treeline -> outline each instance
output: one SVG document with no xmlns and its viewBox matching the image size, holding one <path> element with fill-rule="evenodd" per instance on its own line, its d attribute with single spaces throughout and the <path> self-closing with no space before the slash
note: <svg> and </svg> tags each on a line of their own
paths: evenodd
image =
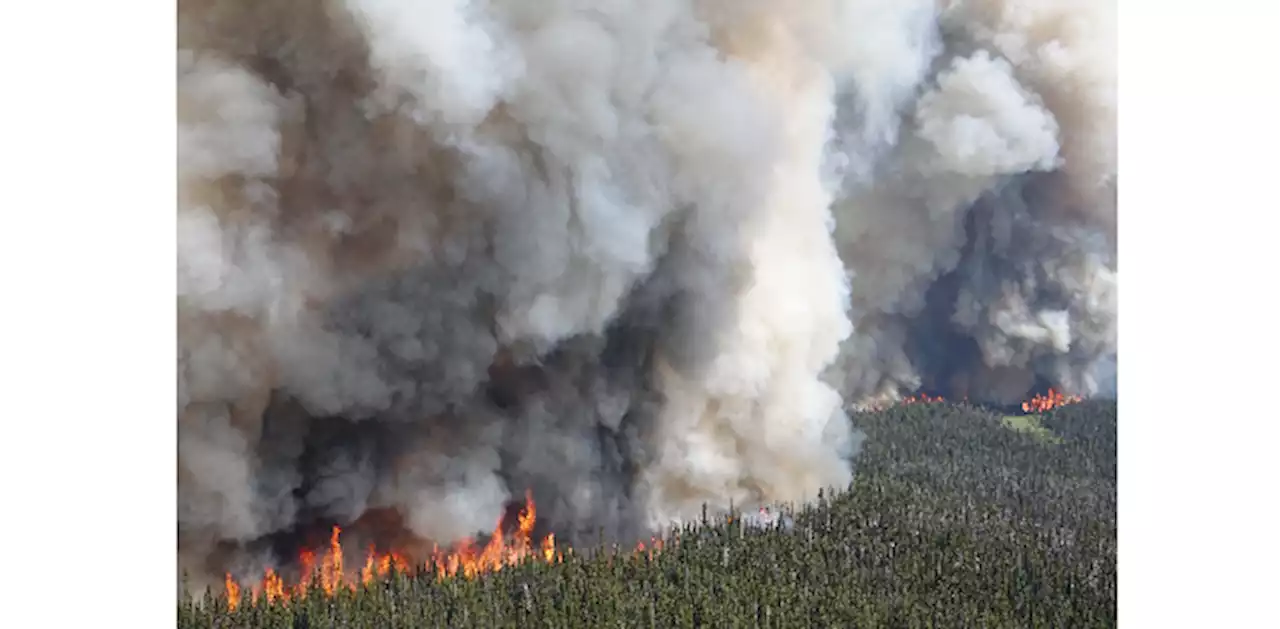
<svg viewBox="0 0 1280 629">
<path fill-rule="evenodd" d="M 1054 435 L 1009 428 L 1001 417 L 980 409 L 942 403 L 906 405 L 854 417 L 868 436 L 852 485 L 792 514 L 795 526 L 760 529 L 725 520 L 671 532 L 660 553 L 568 554 L 559 564 L 530 563 L 477 578 L 436 580 L 432 575 L 399 576 L 329 598 L 317 595 L 283 604 L 243 600 L 232 612 L 223 594 L 179 604 L 179 628 L 217 628 L 636 627 L 1111 627 L 1116 625 L 1116 419 L 1114 402 L 1086 402 L 1048 411 L 1039 422 Z"/>
</svg>

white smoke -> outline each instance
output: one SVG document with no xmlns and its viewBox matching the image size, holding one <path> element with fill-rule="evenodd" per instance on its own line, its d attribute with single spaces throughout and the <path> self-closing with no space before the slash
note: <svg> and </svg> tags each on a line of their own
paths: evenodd
<svg viewBox="0 0 1280 629">
<path fill-rule="evenodd" d="M 1043 381 L 1078 394 L 1098 393 L 1115 355 L 1115 97 L 1113 9 L 1100 2 L 816 0 L 485 1 L 331 0 L 309 3 L 179 0 L 178 114 L 179 522 L 182 570 L 211 575 L 245 560 L 256 540 L 317 521 L 349 523 L 377 509 L 398 512 L 412 535 L 444 544 L 493 525 L 507 501 L 533 490 L 540 514 L 561 536 L 634 536 L 714 507 L 807 499 L 823 486 L 847 484 L 861 437 L 845 415 L 845 404 L 890 398 L 924 385 L 1001 401 L 1015 400 Z"/>
</svg>

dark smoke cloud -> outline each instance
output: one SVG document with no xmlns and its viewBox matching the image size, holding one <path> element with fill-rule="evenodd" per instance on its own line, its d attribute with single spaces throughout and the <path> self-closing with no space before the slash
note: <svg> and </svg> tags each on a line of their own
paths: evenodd
<svg viewBox="0 0 1280 629">
<path fill-rule="evenodd" d="M 889 399 L 918 386 L 986 402 L 1009 403 L 1024 397 L 1039 381 L 1082 396 L 1113 392 L 1116 337 L 1116 263 L 1115 248 L 1116 154 L 1114 7 L 1102 2 L 988 1 L 898 4 L 900 55 L 886 55 L 860 67 L 864 75 L 849 88 L 850 133 L 837 126 L 838 150 L 847 173 L 834 208 L 837 245 L 852 274 L 851 316 L 855 327 L 833 376 L 847 397 L 857 402 Z M 866 94 L 885 95 L 878 103 L 866 103 Z"/>
<path fill-rule="evenodd" d="M 1115 96 L 1113 7 L 1101 2 L 815 0 L 489 1 L 327 0 L 307 3 L 180 0 L 178 70 L 179 568 L 200 582 L 282 560 L 273 541 L 324 523 L 357 524 L 357 532 L 445 543 L 491 528 L 511 501 L 532 490 L 544 525 L 565 539 L 626 538 L 730 504 L 805 500 L 822 486 L 848 483 L 860 439 L 843 408 L 879 402 L 922 387 L 1004 403 L 1047 384 L 1084 396 L 1113 391 L 1115 355 Z"/>
</svg>

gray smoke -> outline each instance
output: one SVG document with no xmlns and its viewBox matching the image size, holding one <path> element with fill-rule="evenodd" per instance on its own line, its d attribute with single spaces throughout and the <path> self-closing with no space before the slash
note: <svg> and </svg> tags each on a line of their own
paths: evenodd
<svg viewBox="0 0 1280 629">
<path fill-rule="evenodd" d="M 1040 381 L 1080 396 L 1113 391 L 1116 338 L 1116 143 L 1115 10 L 1111 3 L 1044 0 L 892 3 L 898 19 L 880 18 L 900 53 L 862 63 L 844 101 L 849 127 L 836 123 L 838 162 L 842 167 L 841 195 L 834 205 L 837 246 L 852 275 L 851 317 L 856 329 L 845 345 L 834 379 L 851 401 L 885 400 L 920 386 L 953 396 L 1006 404 L 1021 400 Z"/>
<path fill-rule="evenodd" d="M 322 0 L 315 2 L 178 0 L 178 419 L 180 568 L 198 580 L 279 560 L 258 542 L 321 522 L 348 524 L 378 513 L 395 513 L 410 537 L 444 544 L 492 527 L 508 502 L 532 490 L 542 522 L 563 539 L 630 538 L 712 508 L 809 499 L 821 487 L 848 483 L 861 438 L 843 409 L 893 398 L 921 387 L 993 402 L 1015 402 L 1042 384 L 1089 396 L 1115 387 L 1115 11 L 1108 3 L 1059 0 L 650 0 L 646 2 L 546 0 Z"/>
</svg>

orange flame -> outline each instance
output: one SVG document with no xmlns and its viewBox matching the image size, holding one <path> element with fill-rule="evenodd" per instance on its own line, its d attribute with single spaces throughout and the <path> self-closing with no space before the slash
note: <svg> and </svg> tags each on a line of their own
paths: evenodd
<svg viewBox="0 0 1280 629">
<path fill-rule="evenodd" d="M 1022 403 L 1021 408 L 1027 413 L 1042 412 L 1082 401 L 1081 397 L 1065 395 L 1050 388 L 1046 394 L 1037 394 L 1031 399 Z M 939 403 L 947 401 L 942 397 L 936 397 L 923 393 L 918 393 L 903 398 L 899 401 L 887 404 L 880 404 L 872 406 L 868 410 L 876 411 L 883 410 L 893 405 L 901 405 Z M 967 401 L 966 397 L 961 401 Z"/>
<path fill-rule="evenodd" d="M 333 528 L 327 551 L 318 561 L 315 553 L 309 550 L 300 551 L 299 557 L 302 573 L 297 583 L 290 588 L 272 568 L 267 568 L 261 582 L 252 586 L 252 605 L 259 605 L 259 591 L 266 604 L 287 604 L 292 600 L 306 600 L 317 575 L 325 597 L 332 597 L 344 586 L 354 590 L 360 585 L 368 586 L 378 579 L 385 579 L 394 573 L 408 574 L 416 570 L 434 570 L 438 579 L 460 576 L 471 578 L 484 573 L 495 572 L 527 560 L 555 563 L 563 561 L 563 552 L 558 549 L 554 535 L 549 534 L 536 545 L 532 540 L 536 517 L 536 508 L 531 495 L 526 494 L 526 505 L 518 514 L 515 532 L 505 533 L 500 522 L 487 544 L 478 548 L 472 539 L 463 540 L 451 551 L 436 549 L 426 563 L 415 567 L 399 552 L 378 553 L 371 545 L 358 575 L 347 575 L 344 570 L 340 527 Z M 242 602 L 240 585 L 227 573 L 224 582 L 229 609 L 234 612 Z M 649 546 L 639 544 L 633 554 L 638 557 L 647 554 L 650 559 L 663 548 L 663 540 L 655 537 Z"/>
<path fill-rule="evenodd" d="M 240 599 L 240 589 L 237 583 L 232 578 L 228 572 L 225 576 L 225 587 L 229 611 L 235 611 L 239 605 Z"/>
<path fill-rule="evenodd" d="M 472 539 L 463 540 L 455 551 L 447 552 L 436 549 L 432 554 L 430 562 L 439 578 L 453 577 L 459 574 L 469 578 L 485 572 L 497 572 L 508 566 L 513 566 L 529 558 L 551 561 L 547 548 L 554 550 L 554 538 L 549 536 L 542 542 L 542 553 L 536 553 L 532 538 L 536 517 L 536 506 L 531 496 L 527 495 L 525 508 L 518 514 L 516 530 L 508 536 L 498 525 L 485 547 L 478 548 Z"/>
<path fill-rule="evenodd" d="M 272 568 L 267 568 L 263 582 L 263 588 L 265 592 L 267 603 L 273 603 L 278 600 L 284 600 L 286 596 L 283 580 L 276 574 Z"/>
<path fill-rule="evenodd" d="M 1026 412 L 1043 412 L 1051 409 L 1069 404 L 1080 402 L 1081 398 L 1074 396 L 1067 396 L 1050 388 L 1045 396 L 1038 394 L 1030 400 L 1022 404 L 1022 409 Z"/>
<path fill-rule="evenodd" d="M 932 403 L 940 403 L 944 401 L 944 398 L 940 397 L 932 397 L 923 393 L 914 395 L 901 399 L 900 404 Z"/>
<path fill-rule="evenodd" d="M 469 578 L 488 572 L 496 572 L 526 560 L 554 563 L 563 560 L 563 554 L 557 550 L 554 535 L 547 535 L 539 544 L 532 540 L 536 519 L 536 507 L 531 495 L 527 494 L 524 507 L 519 511 L 515 530 L 509 533 L 499 524 L 486 544 L 479 548 L 473 539 L 465 539 L 452 550 L 436 549 L 426 563 L 415 566 L 399 551 L 380 553 L 371 545 L 357 574 L 347 575 L 343 561 L 344 553 L 341 542 L 341 527 L 334 526 L 325 554 L 318 558 L 313 551 L 305 550 L 298 555 L 302 573 L 297 582 L 290 588 L 272 568 L 267 568 L 261 582 L 252 586 L 254 605 L 258 602 L 257 592 L 263 592 L 266 604 L 283 603 L 306 598 L 318 579 L 320 588 L 326 597 L 332 597 L 344 587 L 354 590 L 363 585 L 370 585 L 377 579 L 385 579 L 395 573 L 408 574 L 417 570 L 434 571 L 439 579 L 457 576 Z M 230 609 L 234 611 L 242 601 L 240 597 L 241 586 L 227 573 L 224 584 Z"/>
<path fill-rule="evenodd" d="M 434 571 L 438 579 L 460 576 L 471 578 L 484 573 L 497 572 L 526 560 L 556 563 L 563 561 L 564 553 L 558 549 L 554 535 L 549 533 L 539 544 L 533 543 L 532 537 L 536 519 L 536 504 L 527 492 L 524 508 L 518 513 L 516 530 L 508 535 L 499 524 L 484 547 L 477 547 L 473 539 L 464 539 L 451 550 L 434 549 L 428 562 L 415 566 L 399 551 L 380 553 L 371 545 L 359 574 L 349 577 L 344 570 L 340 528 L 334 525 L 326 554 L 320 560 L 317 572 L 317 557 L 313 551 L 304 550 L 299 553 L 301 575 L 297 583 L 290 588 L 272 568 L 267 568 L 262 581 L 251 588 L 253 605 L 257 604 L 261 591 L 268 605 L 306 599 L 317 575 L 325 596 L 331 597 L 344 585 L 354 591 L 358 585 L 366 586 L 395 574 L 409 574 L 417 570 Z M 1025 412 L 1040 412 L 1080 401 L 1079 397 L 1067 396 L 1050 389 L 1046 395 L 1038 395 L 1021 405 Z M 242 601 L 240 585 L 227 573 L 224 584 L 229 610 L 235 611 Z M 641 541 L 632 554 L 637 557 L 646 556 L 651 560 L 665 547 L 662 538 L 653 538 L 648 546 Z M 936 403 L 945 401 L 942 397 L 917 394 L 902 399 L 898 404 Z"/>
</svg>

